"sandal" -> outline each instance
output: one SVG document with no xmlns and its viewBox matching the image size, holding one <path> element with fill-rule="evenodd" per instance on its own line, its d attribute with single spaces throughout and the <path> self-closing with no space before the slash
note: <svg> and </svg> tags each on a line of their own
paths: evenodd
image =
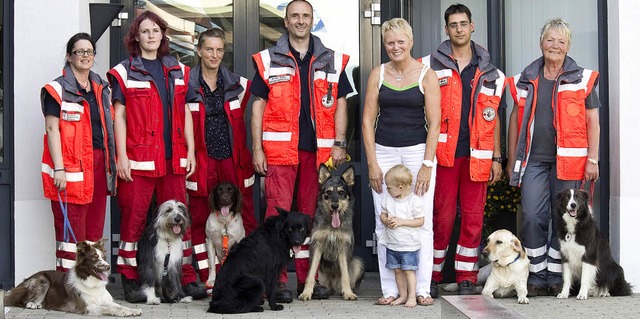
<svg viewBox="0 0 640 319">
<path fill-rule="evenodd" d="M 382 296 L 373 304 L 376 305 L 389 305 L 396 300 L 396 297 L 391 296 L 387 297 Z"/>
<path fill-rule="evenodd" d="M 425 297 L 421 295 L 417 297 L 416 302 L 417 300 L 417 305 L 424 306 L 429 306 L 433 305 L 433 299 L 429 296 Z"/>
</svg>

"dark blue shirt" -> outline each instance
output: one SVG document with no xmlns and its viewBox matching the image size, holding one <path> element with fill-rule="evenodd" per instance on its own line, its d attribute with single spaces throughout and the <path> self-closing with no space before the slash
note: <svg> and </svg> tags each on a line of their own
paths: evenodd
<svg viewBox="0 0 640 319">
<path fill-rule="evenodd" d="M 226 113 L 224 107 L 224 85 L 221 73 L 218 70 L 216 89 L 212 91 L 207 84 L 201 74 L 199 79 L 203 89 L 203 98 L 206 111 L 205 128 L 205 140 L 208 156 L 220 160 L 232 157 L 230 132 Z"/>
<path fill-rule="evenodd" d="M 473 83 L 478 64 L 478 60 L 472 45 L 472 57 L 470 63 L 461 71 L 462 94 L 461 117 L 460 122 L 459 133 L 455 155 L 455 158 L 467 156 L 470 156 L 470 140 L 469 119 L 471 108 L 471 100 Z"/>
</svg>

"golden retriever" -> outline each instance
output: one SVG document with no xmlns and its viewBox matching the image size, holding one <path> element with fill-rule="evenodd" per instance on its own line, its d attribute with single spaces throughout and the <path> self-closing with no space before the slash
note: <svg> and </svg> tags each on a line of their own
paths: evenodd
<svg viewBox="0 0 640 319">
<path fill-rule="evenodd" d="M 521 243 L 517 237 L 507 230 L 503 229 L 494 232 L 489 236 L 487 245 L 483 251 L 483 256 L 491 262 L 491 272 L 486 282 L 482 291 L 482 295 L 494 297 L 508 297 L 513 296 L 513 291 L 515 290 L 520 304 L 528 304 L 527 292 L 527 280 L 529 272 L 529 266 L 530 262 L 522 247 Z"/>
</svg>

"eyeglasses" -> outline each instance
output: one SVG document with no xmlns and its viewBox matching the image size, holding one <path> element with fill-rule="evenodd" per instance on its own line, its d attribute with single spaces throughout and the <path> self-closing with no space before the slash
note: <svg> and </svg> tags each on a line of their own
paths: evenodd
<svg viewBox="0 0 640 319">
<path fill-rule="evenodd" d="M 93 56 L 97 53 L 95 52 L 97 51 L 90 49 L 86 50 L 77 50 L 73 51 L 73 54 L 77 56 L 85 56 L 83 55 Z"/>
<path fill-rule="evenodd" d="M 451 29 L 457 29 L 459 27 L 466 29 L 468 26 L 469 28 L 470 23 L 466 21 L 462 21 L 464 22 L 456 23 L 452 23 L 448 24 L 448 27 Z"/>
</svg>

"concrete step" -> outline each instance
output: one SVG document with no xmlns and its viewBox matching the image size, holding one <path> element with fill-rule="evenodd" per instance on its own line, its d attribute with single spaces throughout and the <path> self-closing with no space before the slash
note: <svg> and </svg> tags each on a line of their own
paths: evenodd
<svg viewBox="0 0 640 319">
<path fill-rule="evenodd" d="M 441 318 L 458 318 L 481 319 L 524 319 L 525 317 L 504 307 L 497 301 L 489 297 L 478 295 L 463 296 L 459 295 L 450 295 L 446 296 L 442 296 L 441 311 Z"/>
</svg>

